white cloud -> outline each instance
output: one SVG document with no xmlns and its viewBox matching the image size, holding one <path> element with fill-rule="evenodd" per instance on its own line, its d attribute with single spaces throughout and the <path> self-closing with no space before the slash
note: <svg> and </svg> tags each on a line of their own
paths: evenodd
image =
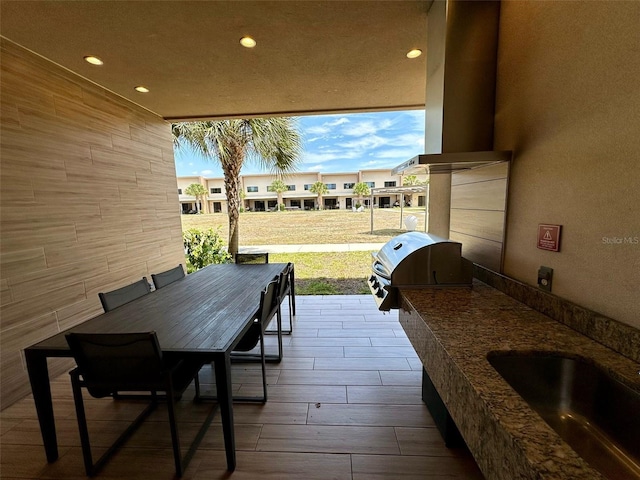
<svg viewBox="0 0 640 480">
<path fill-rule="evenodd" d="M 306 152 L 303 154 L 302 161 L 305 163 L 322 163 L 339 159 L 342 156 L 338 153 L 320 153 Z"/>
<path fill-rule="evenodd" d="M 210 175 L 214 173 L 214 171 L 209 169 L 210 170 L 205 170 L 201 171 L 201 175 Z"/>
<path fill-rule="evenodd" d="M 383 159 L 393 159 L 400 163 L 405 161 L 414 156 L 415 156 L 415 149 L 389 149 L 387 150 L 382 150 L 375 153 L 375 157 Z"/>
<path fill-rule="evenodd" d="M 325 166 L 321 165 L 313 165 L 315 166 L 308 167 L 307 170 L 310 171 L 316 171 L 325 170 L 326 168 Z"/>
<path fill-rule="evenodd" d="M 349 149 L 356 149 L 365 150 L 377 148 L 384 145 L 388 144 L 388 139 L 386 139 L 376 135 L 368 135 L 368 136 L 354 140 L 348 141 L 338 144 L 340 146 Z"/>
<path fill-rule="evenodd" d="M 326 127 L 326 124 L 323 125 L 308 127 L 305 132 L 305 133 L 309 133 L 315 135 L 324 135 L 330 132 L 331 128 L 327 126 Z"/>
</svg>

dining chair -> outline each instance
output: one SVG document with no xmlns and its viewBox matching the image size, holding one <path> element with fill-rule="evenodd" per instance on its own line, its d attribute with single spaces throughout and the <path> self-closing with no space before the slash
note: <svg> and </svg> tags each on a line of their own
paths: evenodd
<svg viewBox="0 0 640 480">
<path fill-rule="evenodd" d="M 254 253 L 236 253 L 235 258 L 235 264 L 260 264 L 269 263 L 268 252 L 258 252 Z"/>
<path fill-rule="evenodd" d="M 183 266 L 181 264 L 176 267 L 166 271 L 156 274 L 151 274 L 152 280 L 156 289 L 162 288 L 168 285 L 185 277 Z"/>
<path fill-rule="evenodd" d="M 176 418 L 176 401 L 196 377 L 203 364 L 183 360 L 169 361 L 162 354 L 155 331 L 142 333 L 112 333 L 106 334 L 70 333 L 65 336 L 77 365 L 70 373 L 74 400 L 86 473 L 90 477 L 96 475 L 109 459 L 124 443 L 158 405 L 158 391 L 164 391 L 168 407 L 169 422 L 172 440 L 176 475 L 180 478 L 212 421 L 215 410 L 215 404 L 210 410 L 204 422 L 186 454 L 182 457 Z M 138 416 L 94 464 L 93 460 L 83 398 L 82 388 L 86 389 L 92 397 L 101 398 L 123 391 L 149 391 L 151 401 Z"/>
<path fill-rule="evenodd" d="M 151 292 L 149 283 L 146 277 L 144 277 L 140 280 L 121 288 L 107 292 L 101 292 L 98 294 L 104 310 L 106 312 L 110 311 L 145 295 Z"/>
<path fill-rule="evenodd" d="M 289 262 L 283 271 L 280 273 L 278 283 L 278 301 L 281 306 L 287 296 L 288 297 L 289 325 L 288 329 L 281 328 L 282 334 L 291 335 L 293 326 L 293 317 L 295 314 L 295 299 L 293 295 L 292 282 L 294 277 L 293 270 L 293 263 Z M 276 330 L 267 330 L 265 334 L 273 335 L 279 332 Z"/>
<path fill-rule="evenodd" d="M 262 370 L 262 379 L 263 395 L 260 397 L 237 396 L 232 399 L 236 401 L 252 402 L 257 401 L 262 403 L 267 402 L 266 362 L 280 362 L 282 358 L 282 336 L 279 334 L 278 343 L 278 355 L 269 355 L 265 354 L 264 336 L 267 326 L 275 316 L 281 332 L 281 317 L 279 311 L 279 307 L 277 291 L 279 281 L 277 275 L 264 288 L 261 293 L 258 313 L 254 321 L 249 329 L 234 348 L 232 352 L 242 352 L 232 354 L 232 361 L 260 361 Z M 259 355 L 243 353 L 255 349 L 258 344 L 260 345 L 260 351 Z"/>
</svg>

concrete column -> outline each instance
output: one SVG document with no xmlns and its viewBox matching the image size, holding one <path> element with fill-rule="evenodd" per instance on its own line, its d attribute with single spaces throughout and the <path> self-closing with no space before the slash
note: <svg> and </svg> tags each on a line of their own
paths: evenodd
<svg viewBox="0 0 640 480">
<path fill-rule="evenodd" d="M 442 153 L 443 136 L 445 63 L 447 24 L 447 1 L 435 1 L 430 8 L 427 19 L 427 73 L 425 125 L 425 153 Z M 435 174 L 430 176 L 428 194 L 428 217 L 427 232 L 449 239 L 450 219 L 451 187 L 451 174 Z"/>
</svg>

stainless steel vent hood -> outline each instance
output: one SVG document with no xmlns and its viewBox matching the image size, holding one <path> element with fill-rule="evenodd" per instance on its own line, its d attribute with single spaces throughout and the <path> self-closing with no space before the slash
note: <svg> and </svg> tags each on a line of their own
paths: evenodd
<svg viewBox="0 0 640 480">
<path fill-rule="evenodd" d="M 476 152 L 464 152 L 433 154 L 425 154 L 416 156 L 405 162 L 397 166 L 392 170 L 392 174 L 397 175 L 417 174 L 426 173 L 432 174 L 441 173 L 450 173 L 489 165 L 501 162 L 510 161 L 512 156 L 512 151 L 480 151 Z"/>
</svg>

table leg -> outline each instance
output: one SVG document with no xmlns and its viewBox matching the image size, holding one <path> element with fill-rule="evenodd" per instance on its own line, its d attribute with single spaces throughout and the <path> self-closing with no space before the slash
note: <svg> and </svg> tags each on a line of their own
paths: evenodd
<svg viewBox="0 0 640 480">
<path fill-rule="evenodd" d="M 231 368 L 230 354 L 225 354 L 214 361 L 217 392 L 217 396 L 220 408 L 224 439 L 227 463 L 227 467 L 229 471 L 234 471 L 236 466 L 236 457 L 234 431 L 233 406 L 231 376 L 230 372 Z"/>
<path fill-rule="evenodd" d="M 290 293 L 292 304 L 292 313 L 295 317 L 296 313 L 295 300 L 295 278 L 294 267 L 293 265 L 290 271 L 290 287 L 291 291 Z"/>
<path fill-rule="evenodd" d="M 58 459 L 57 439 L 50 385 L 48 374 L 47 357 L 36 351 L 26 349 L 25 354 L 26 362 L 35 405 L 44 445 L 47 461 L 51 463 Z"/>
</svg>

